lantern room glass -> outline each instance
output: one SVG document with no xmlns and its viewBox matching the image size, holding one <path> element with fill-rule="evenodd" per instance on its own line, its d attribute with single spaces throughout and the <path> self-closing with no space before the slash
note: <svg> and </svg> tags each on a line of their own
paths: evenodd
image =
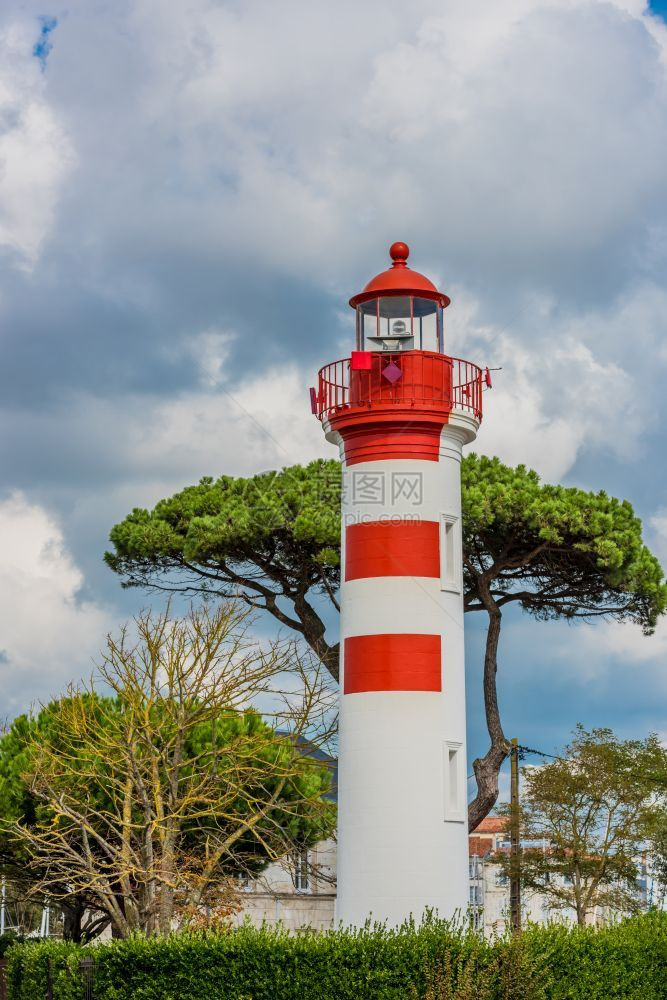
<svg viewBox="0 0 667 1000">
<path fill-rule="evenodd" d="M 413 329 L 416 348 L 426 351 L 442 352 L 442 310 L 438 302 L 431 299 L 413 297 Z"/>
<path fill-rule="evenodd" d="M 383 296 L 361 303 L 357 308 L 357 349 L 378 352 L 396 352 L 414 350 L 442 352 L 442 309 L 437 301 L 413 296 Z"/>
</svg>

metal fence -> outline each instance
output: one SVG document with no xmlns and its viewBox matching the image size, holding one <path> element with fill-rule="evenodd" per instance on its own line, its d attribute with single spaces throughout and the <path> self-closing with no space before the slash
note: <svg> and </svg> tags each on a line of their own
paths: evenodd
<svg viewBox="0 0 667 1000">
<path fill-rule="evenodd" d="M 92 956 L 81 960 L 79 967 L 82 975 L 84 990 L 84 1000 L 94 1000 L 95 981 L 97 968 L 96 961 Z"/>
</svg>

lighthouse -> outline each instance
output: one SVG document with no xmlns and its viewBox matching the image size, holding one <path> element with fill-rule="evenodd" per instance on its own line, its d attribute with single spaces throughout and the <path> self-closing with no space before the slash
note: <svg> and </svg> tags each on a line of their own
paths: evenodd
<svg viewBox="0 0 667 1000">
<path fill-rule="evenodd" d="M 313 410 L 322 422 L 327 439 L 339 447 L 343 470 L 341 522 L 341 633 L 337 921 L 347 926 L 362 926 L 369 918 L 397 926 L 410 917 L 419 922 L 428 908 L 445 918 L 465 913 L 468 903 L 468 857 L 462 548 L 460 465 L 463 446 L 474 440 L 482 418 L 482 369 L 444 352 L 443 312 L 451 300 L 427 278 L 408 266 L 409 246 L 399 241 L 390 247 L 391 265 L 349 301 L 356 314 L 356 344 L 349 357 L 323 366 L 311 395 Z"/>
</svg>

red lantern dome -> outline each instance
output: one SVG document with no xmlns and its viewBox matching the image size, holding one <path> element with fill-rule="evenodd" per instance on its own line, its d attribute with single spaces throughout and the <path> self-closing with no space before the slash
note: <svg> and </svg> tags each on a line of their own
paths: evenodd
<svg viewBox="0 0 667 1000">
<path fill-rule="evenodd" d="M 351 298 L 349 304 L 354 308 L 362 303 L 379 296 L 415 296 L 437 301 L 443 309 L 450 304 L 450 297 L 439 291 L 429 279 L 420 273 L 411 269 L 406 263 L 410 250 L 405 242 L 395 242 L 390 248 L 389 253 L 393 263 L 391 267 L 372 278 L 361 292 Z"/>
<path fill-rule="evenodd" d="M 443 352 L 443 333 L 442 310 L 451 303 L 449 297 L 438 290 L 428 278 L 408 267 L 409 248 L 405 242 L 395 242 L 389 251 L 393 264 L 389 269 L 375 276 L 361 292 L 350 299 L 350 304 L 357 312 L 357 350 L 366 352 L 423 350 Z"/>
</svg>

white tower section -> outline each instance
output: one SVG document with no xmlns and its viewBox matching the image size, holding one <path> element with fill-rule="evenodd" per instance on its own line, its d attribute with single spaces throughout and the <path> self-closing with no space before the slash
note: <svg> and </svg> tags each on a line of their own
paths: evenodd
<svg viewBox="0 0 667 1000">
<path fill-rule="evenodd" d="M 468 854 L 460 465 L 463 445 L 475 439 L 481 417 L 482 373 L 476 366 L 451 359 L 440 351 L 442 335 L 441 308 L 450 301 L 424 278 L 406 267 L 407 246 L 395 243 L 391 254 L 400 273 L 379 275 L 352 303 L 362 315 L 358 347 L 373 347 L 322 369 L 315 403 L 328 438 L 339 445 L 343 469 L 341 568 L 341 664 L 337 919 L 346 925 L 361 926 L 370 918 L 396 925 L 411 917 L 419 922 L 428 908 L 446 918 L 465 913 L 468 905 Z M 434 314 L 434 350 L 424 350 L 424 316 Z M 364 314 L 372 317 L 372 334 L 364 328 Z"/>
</svg>

